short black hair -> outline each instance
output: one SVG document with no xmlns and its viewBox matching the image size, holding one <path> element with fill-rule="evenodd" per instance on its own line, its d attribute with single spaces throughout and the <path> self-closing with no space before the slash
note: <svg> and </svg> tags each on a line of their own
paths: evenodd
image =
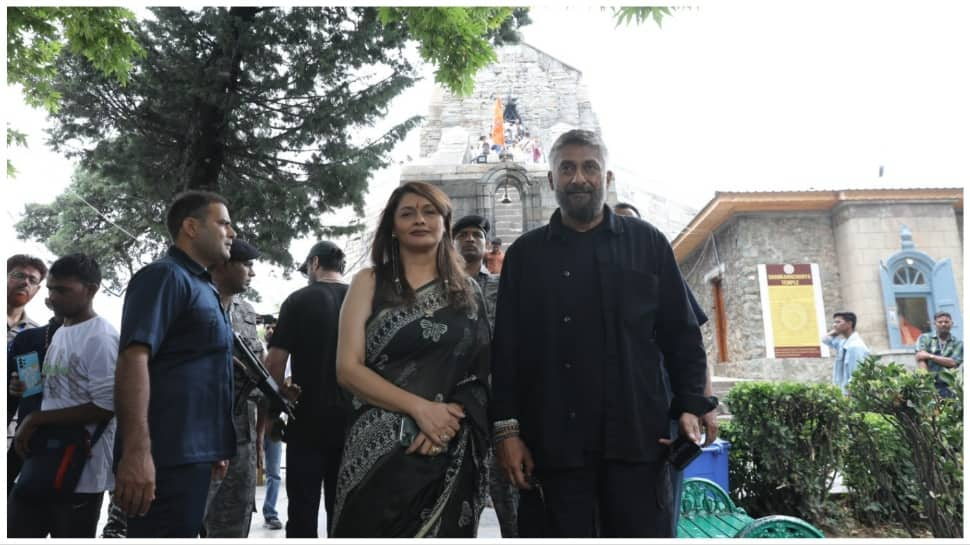
<svg viewBox="0 0 970 545">
<path fill-rule="evenodd" d="M 638 218 L 642 217 L 638 209 L 633 205 L 629 203 L 623 202 L 619 202 L 614 206 L 614 210 L 616 209 L 623 208 L 631 210 L 635 213 Z"/>
<path fill-rule="evenodd" d="M 168 210 L 166 218 L 166 226 L 174 242 L 185 219 L 189 217 L 204 219 L 207 207 L 213 203 L 218 203 L 228 206 L 228 201 L 222 196 L 216 193 L 208 191 L 191 190 L 177 194 Z"/>
<path fill-rule="evenodd" d="M 501 238 L 496 238 L 492 240 L 492 242 L 493 244 L 502 245 L 503 243 Z"/>
<path fill-rule="evenodd" d="M 943 316 L 945 316 L 951 319 L 952 322 L 952 316 L 949 312 L 945 311 L 939 311 L 934 314 L 934 321 L 939 318 Z"/>
<path fill-rule="evenodd" d="M 856 330 L 857 319 L 856 315 L 852 312 L 844 311 L 834 312 L 832 316 L 834 318 L 839 317 L 846 321 L 851 323 L 853 330 Z"/>
<path fill-rule="evenodd" d="M 100 267 L 96 260 L 92 257 L 82 253 L 74 253 L 60 258 L 52 264 L 49 272 L 51 276 L 59 278 L 72 277 L 77 279 L 85 284 L 100 285 L 102 279 L 102 275 Z"/>
<path fill-rule="evenodd" d="M 41 274 L 41 280 L 45 279 L 48 273 L 48 269 L 45 263 L 40 258 L 25 254 L 17 254 L 8 258 L 7 263 L 7 270 L 8 274 L 12 270 L 18 267 L 30 267 L 38 270 Z"/>
<path fill-rule="evenodd" d="M 335 271 L 343 275 L 346 265 L 346 261 L 344 252 L 338 248 L 336 248 L 326 255 L 314 256 L 318 258 L 318 265 L 325 270 Z"/>
</svg>

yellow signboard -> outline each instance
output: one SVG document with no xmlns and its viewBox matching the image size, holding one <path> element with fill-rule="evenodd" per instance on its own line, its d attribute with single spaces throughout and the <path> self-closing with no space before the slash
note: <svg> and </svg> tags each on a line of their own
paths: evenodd
<svg viewBox="0 0 970 545">
<path fill-rule="evenodd" d="M 765 325 L 766 350 L 768 358 L 815 357 L 827 356 L 827 348 L 819 342 L 825 324 L 817 264 L 768 264 L 759 266 L 759 275 L 761 283 L 763 317 Z"/>
</svg>

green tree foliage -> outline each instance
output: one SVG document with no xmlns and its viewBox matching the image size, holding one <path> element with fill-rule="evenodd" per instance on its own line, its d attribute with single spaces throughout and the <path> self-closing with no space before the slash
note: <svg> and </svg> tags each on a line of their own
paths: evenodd
<svg viewBox="0 0 970 545">
<path fill-rule="evenodd" d="M 408 23 L 423 29 L 410 7 L 408 17 L 379 20 L 379 9 L 333 7 L 289 8 L 232 7 L 191 11 L 179 8 L 154 8 L 135 35 L 147 54 L 136 62 L 132 77 L 125 87 L 106 75 L 81 55 L 65 54 L 58 58 L 56 86 L 63 98 L 49 140 L 54 149 L 80 159 L 81 168 L 67 194 L 51 205 L 32 205 L 17 226 L 18 236 L 46 241 L 53 252 L 88 251 L 98 255 L 114 290 L 123 287 L 131 271 L 158 256 L 168 237 L 161 228 L 165 206 L 176 192 L 188 189 L 213 189 L 227 196 L 233 221 L 241 236 L 254 242 L 268 259 L 287 267 L 293 266 L 288 248 L 293 238 L 334 236 L 350 232 L 350 227 L 321 226 L 320 216 L 349 205 L 360 214 L 370 174 L 388 164 L 388 153 L 421 119 L 415 115 L 366 140 L 358 136 L 386 116 L 391 100 L 416 81 L 417 74 L 405 51 L 409 39 L 427 40 L 424 34 L 413 35 Z M 502 26 L 472 24 L 449 11 L 451 18 L 437 21 L 442 35 L 468 35 L 462 24 L 496 40 Z M 103 212 L 120 230 L 93 212 L 91 207 Z M 137 243 L 120 229 L 135 234 Z"/>
<path fill-rule="evenodd" d="M 893 521 L 901 523 L 913 537 L 919 536 L 918 528 L 925 519 L 922 508 L 916 471 L 909 447 L 892 416 L 876 413 L 860 412 L 850 409 L 848 424 L 849 442 L 843 471 L 843 481 L 848 490 L 848 505 L 857 520 L 869 526 L 874 526 Z"/>
<path fill-rule="evenodd" d="M 652 20 L 656 23 L 658 27 L 662 27 L 663 18 L 671 15 L 673 11 L 679 9 L 675 7 L 652 6 L 650 7 L 624 7 L 612 8 L 614 18 L 617 26 L 633 24 L 641 25 Z"/>
<path fill-rule="evenodd" d="M 791 382 L 746 382 L 733 387 L 725 400 L 732 413 L 731 425 L 724 437 L 733 444 L 729 463 L 731 495 L 753 518 L 770 515 L 791 515 L 819 524 L 831 513 L 827 495 L 834 482 L 836 472 L 841 466 L 845 451 L 847 402 L 837 387 L 827 384 L 807 384 Z"/>
<path fill-rule="evenodd" d="M 94 68 L 123 85 L 128 81 L 133 59 L 145 53 L 133 37 L 132 29 L 135 18 L 131 11 L 121 8 L 52 7 L 7 7 L 7 84 L 22 84 L 26 102 L 33 107 L 43 107 L 52 112 L 57 111 L 59 94 L 53 85 L 57 75 L 56 60 L 63 49 L 88 60 Z"/>
<path fill-rule="evenodd" d="M 56 112 L 59 106 L 60 94 L 53 85 L 57 75 L 56 61 L 63 50 L 87 59 L 93 67 L 122 85 L 127 83 L 133 59 L 145 53 L 132 35 L 133 13 L 123 8 L 49 7 L 7 7 L 7 84 L 22 86 L 25 101 L 29 106 L 45 108 L 48 112 Z M 26 146 L 24 134 L 7 125 L 7 145 Z M 17 174 L 13 164 L 7 160 L 7 175 L 12 178 Z"/>
<path fill-rule="evenodd" d="M 384 24 L 399 23 L 404 25 L 412 37 L 420 43 L 420 53 L 423 58 L 437 66 L 436 81 L 460 96 L 468 96 L 473 90 L 475 72 L 495 61 L 496 57 L 492 44 L 514 43 L 518 41 L 517 27 L 530 22 L 526 9 L 483 7 L 387 8 L 379 8 L 380 18 Z"/>
<path fill-rule="evenodd" d="M 26 147 L 27 143 L 26 134 L 20 131 L 15 129 L 7 123 L 6 143 L 8 150 L 12 147 Z M 7 177 L 12 178 L 16 177 L 17 171 L 12 162 L 8 159 L 6 164 L 7 168 Z"/>
<path fill-rule="evenodd" d="M 880 488 L 885 492 L 896 493 L 904 491 L 890 506 L 903 518 L 912 504 L 919 505 L 935 538 L 962 538 L 963 518 L 963 389 L 956 372 L 942 371 L 941 376 L 950 383 L 955 395 L 951 397 L 940 397 L 934 384 L 934 375 L 926 372 L 910 372 L 898 363 L 879 364 L 875 358 L 870 358 L 859 365 L 849 386 L 853 410 L 882 414 L 902 443 L 915 480 L 908 482 L 900 481 L 908 475 L 897 472 L 894 479 L 880 478 Z M 881 470 L 879 462 L 885 453 L 867 459 L 870 472 Z M 881 446 L 868 437 L 856 436 L 856 440 L 864 441 L 871 450 Z M 912 524 L 907 523 L 907 529 L 915 536 Z"/>
<path fill-rule="evenodd" d="M 144 191 L 133 195 L 128 179 L 100 175 L 79 168 L 75 173 L 68 191 L 58 197 L 50 205 L 28 204 L 24 216 L 16 228 L 21 232 L 30 232 L 37 240 L 42 240 L 52 253 L 59 255 L 82 251 L 99 257 L 105 276 L 105 287 L 114 294 L 123 288 L 123 281 L 131 276 L 137 269 L 165 251 L 167 235 L 164 223 L 158 221 L 165 215 L 165 202 L 157 186 L 144 187 Z M 103 215 L 85 202 L 96 203 L 98 209 L 109 211 Z M 112 266 L 108 267 L 105 258 L 110 258 Z"/>
</svg>

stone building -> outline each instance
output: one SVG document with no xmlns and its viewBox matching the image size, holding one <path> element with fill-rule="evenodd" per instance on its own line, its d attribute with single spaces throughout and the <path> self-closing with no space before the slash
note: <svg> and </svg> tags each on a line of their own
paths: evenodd
<svg viewBox="0 0 970 545">
<path fill-rule="evenodd" d="M 858 314 L 857 330 L 876 355 L 913 366 L 913 340 L 920 332 L 929 331 L 935 310 L 951 311 L 955 322 L 954 334 L 963 339 L 961 316 L 963 269 L 963 194 L 961 189 L 887 189 L 871 190 L 772 192 L 718 192 L 671 243 L 686 280 L 712 319 L 703 329 L 708 356 L 716 375 L 730 377 L 823 382 L 830 381 L 833 358 L 823 353 L 815 357 L 771 357 L 764 317 L 764 289 L 759 264 L 816 264 L 821 306 L 817 309 L 827 331 L 833 311 L 848 310 Z M 815 330 L 814 320 L 807 322 Z"/>
<path fill-rule="evenodd" d="M 601 130 L 579 70 L 525 43 L 496 48 L 497 62 L 478 71 L 473 94 L 459 98 L 438 85 L 434 86 L 425 118 L 420 130 L 418 157 L 402 167 L 399 184 L 415 181 L 429 182 L 441 187 L 453 201 L 455 219 L 474 213 L 488 217 L 493 226 L 493 237 L 501 238 L 506 248 L 522 233 L 545 224 L 558 206 L 547 179 L 548 166 L 546 157 L 553 141 L 565 131 L 576 128 Z M 647 191 L 636 175 L 611 159 L 609 167 L 615 173 L 615 182 L 607 193 L 607 203 L 622 201 L 633 203 L 644 217 L 671 239 L 686 225 L 696 210 Z M 393 187 L 372 187 L 365 209 L 366 217 L 356 220 L 366 225 L 361 231 L 338 240 L 348 257 L 347 274 L 351 275 L 369 264 L 369 250 L 382 208 Z M 522 141 L 502 155 L 494 152 L 482 154 L 481 137 L 492 134 L 497 99 L 504 107 L 513 102 L 524 133 L 528 132 L 529 142 Z M 539 149 L 538 157 L 527 152 L 529 144 Z M 610 142 L 608 133 L 604 138 L 608 146 Z"/>
<path fill-rule="evenodd" d="M 438 185 L 450 196 L 455 209 L 455 218 L 475 212 L 489 218 L 494 228 L 493 236 L 501 238 L 506 247 L 522 233 L 545 224 L 558 206 L 547 179 L 548 166 L 546 156 L 554 140 L 565 131 L 577 128 L 601 131 L 579 70 L 527 44 L 497 48 L 497 62 L 483 69 L 476 75 L 475 90 L 469 97 L 458 97 L 439 87 L 435 88 L 421 133 L 419 159 L 402 169 L 401 183 L 423 181 Z M 632 201 L 650 221 L 670 237 L 679 232 L 694 210 L 635 188 L 637 180 L 611 165 L 617 176 L 615 184 L 607 192 L 607 202 L 617 203 L 617 185 L 625 200 Z M 513 104 L 520 122 L 518 132 L 529 137 L 518 137 L 520 144 L 508 145 L 505 153 L 482 153 L 482 140 L 492 134 L 498 100 L 508 119 L 508 104 Z M 528 152 L 531 145 L 540 149 L 536 157 Z M 609 146 L 609 135 L 603 137 Z"/>
</svg>

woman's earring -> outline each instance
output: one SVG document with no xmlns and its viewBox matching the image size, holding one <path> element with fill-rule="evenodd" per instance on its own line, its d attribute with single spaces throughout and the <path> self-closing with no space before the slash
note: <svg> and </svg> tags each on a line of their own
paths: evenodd
<svg viewBox="0 0 970 545">
<path fill-rule="evenodd" d="M 395 292 L 399 295 L 401 295 L 403 291 L 400 278 L 398 259 L 399 259 L 398 252 L 398 242 L 395 235 L 391 234 L 393 239 L 391 251 L 392 267 L 394 279 Z"/>
</svg>

